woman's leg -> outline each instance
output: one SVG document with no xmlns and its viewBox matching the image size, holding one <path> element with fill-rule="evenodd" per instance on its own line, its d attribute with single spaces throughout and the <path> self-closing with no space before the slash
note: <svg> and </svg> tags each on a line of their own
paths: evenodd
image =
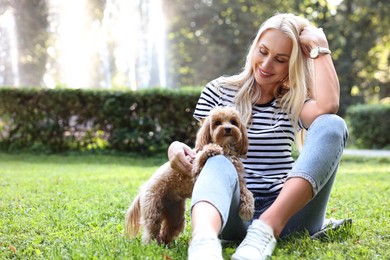
<svg viewBox="0 0 390 260">
<path fill-rule="evenodd" d="M 280 234 L 286 224 L 291 217 L 301 209 L 309 202 L 312 197 L 312 189 L 310 184 L 305 180 L 301 178 L 290 178 L 285 184 L 282 190 L 279 195 L 274 202 L 260 217 L 261 221 L 262 220 L 272 228 L 275 237 L 279 237 Z"/>
<path fill-rule="evenodd" d="M 297 213 L 288 221 L 281 234 L 281 236 L 285 236 L 293 232 L 300 231 L 308 231 L 310 235 L 311 235 L 317 232 L 322 228 L 325 218 L 326 213 L 326 209 L 335 178 L 337 169 L 336 169 L 331 177 L 326 184 L 310 202 L 302 209 Z"/>
<path fill-rule="evenodd" d="M 321 225 L 324 219 L 327 203 L 333 183 L 336 170 L 338 166 L 347 137 L 347 129 L 344 120 L 335 115 L 321 115 L 312 124 L 308 131 L 302 152 L 289 175 L 287 180 L 275 202 L 260 216 L 260 219 L 273 230 L 274 236 L 278 237 L 290 219 L 308 204 L 311 206 L 315 206 L 320 209 L 318 212 L 310 212 L 308 209 L 304 215 L 305 219 L 300 219 L 303 228 L 312 229 L 307 224 L 314 226 L 314 229 Z M 246 254 L 243 246 L 241 250 L 238 255 Z M 288 230 L 293 230 L 290 224 Z M 293 217 L 293 222 L 297 223 Z M 312 201 L 312 205 L 308 202 Z"/>
<path fill-rule="evenodd" d="M 221 248 L 218 236 L 221 231 L 225 227 L 230 214 L 233 212 L 238 216 L 238 212 L 240 196 L 237 172 L 233 165 L 226 157 L 220 155 L 208 159 L 197 180 L 194 186 L 192 197 L 191 210 L 192 234 L 192 241 L 188 253 L 190 259 L 198 259 L 206 257 L 208 259 L 222 259 Z"/>
<path fill-rule="evenodd" d="M 310 214 L 304 214 L 307 219 L 301 219 L 303 226 L 306 223 L 313 222 L 311 224 L 317 227 L 322 226 L 325 215 L 326 208 L 335 176 L 347 137 L 347 129 L 344 120 L 336 115 L 327 114 L 319 117 L 314 121 L 308 131 L 303 149 L 292 170 L 281 192 L 275 201 L 268 210 L 264 212 L 260 218 L 270 225 L 273 229 L 276 236 L 279 236 L 285 226 L 290 219 L 308 203 L 313 199 L 311 208 L 315 207 L 317 211 Z"/>
</svg>

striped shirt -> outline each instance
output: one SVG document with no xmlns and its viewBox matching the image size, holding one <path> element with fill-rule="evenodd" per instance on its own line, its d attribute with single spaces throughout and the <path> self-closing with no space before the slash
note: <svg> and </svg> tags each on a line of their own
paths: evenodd
<svg viewBox="0 0 390 260">
<path fill-rule="evenodd" d="M 278 104 L 277 100 L 273 99 L 270 103 L 260 105 L 255 103 L 252 108 L 252 123 L 247 128 L 249 143 L 247 158 L 242 160 L 245 168 L 245 177 L 248 189 L 256 196 L 273 196 L 279 193 L 284 183 L 288 173 L 291 169 L 294 162 L 291 152 L 295 136 L 292 124 L 287 114 L 283 112 Z M 218 79 L 216 79 L 207 84 L 200 96 L 194 112 L 194 117 L 198 120 L 207 116 L 210 110 L 217 106 L 230 106 L 234 105 L 234 98 L 237 92 L 237 87 L 222 85 L 217 91 Z"/>
</svg>

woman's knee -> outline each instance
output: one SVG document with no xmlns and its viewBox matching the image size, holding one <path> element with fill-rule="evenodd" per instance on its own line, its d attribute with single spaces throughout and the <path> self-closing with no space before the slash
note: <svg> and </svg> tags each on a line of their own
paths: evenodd
<svg viewBox="0 0 390 260">
<path fill-rule="evenodd" d="M 344 120 L 344 119 L 337 115 L 333 114 L 325 114 L 316 118 L 309 130 L 317 130 L 328 137 L 334 140 L 337 139 L 344 143 L 344 146 L 347 140 L 348 136 L 348 131 L 347 126 Z"/>
<path fill-rule="evenodd" d="M 208 159 L 195 183 L 192 195 L 191 208 L 200 201 L 205 201 L 214 206 L 219 211 L 224 223 L 226 223 L 233 198 L 239 185 L 238 184 L 238 175 L 231 161 L 221 154 Z"/>
<path fill-rule="evenodd" d="M 200 176 L 205 175 L 209 175 L 207 176 L 211 179 L 215 179 L 227 181 L 230 185 L 234 186 L 237 182 L 238 181 L 237 172 L 232 162 L 227 158 L 223 155 L 215 155 L 217 156 L 210 157 L 206 162 L 200 174 Z"/>
</svg>

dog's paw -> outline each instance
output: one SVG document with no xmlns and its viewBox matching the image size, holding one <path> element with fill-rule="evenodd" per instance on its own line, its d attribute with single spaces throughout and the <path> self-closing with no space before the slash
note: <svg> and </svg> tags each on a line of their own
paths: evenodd
<svg viewBox="0 0 390 260">
<path fill-rule="evenodd" d="M 203 168 L 207 160 L 211 157 L 218 155 L 223 154 L 223 150 L 222 147 L 216 144 L 207 144 L 198 152 L 195 159 L 193 164 L 192 175 L 193 176 L 195 180 Z"/>
<path fill-rule="evenodd" d="M 204 156 L 208 157 L 209 158 L 218 155 L 222 155 L 223 153 L 223 149 L 220 145 L 212 143 L 204 146 L 202 150 L 203 150 Z"/>
</svg>

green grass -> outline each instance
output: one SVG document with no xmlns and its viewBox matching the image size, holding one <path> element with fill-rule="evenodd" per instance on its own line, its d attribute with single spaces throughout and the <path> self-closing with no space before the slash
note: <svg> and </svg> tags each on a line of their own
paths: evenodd
<svg viewBox="0 0 390 260">
<path fill-rule="evenodd" d="M 0 153 L 0 259 L 166 259 L 186 259 L 190 230 L 188 222 L 184 233 L 168 247 L 153 244 L 146 246 L 140 242 L 140 236 L 133 241 L 124 236 L 124 214 L 138 188 L 159 165 L 164 162 L 165 158 L 134 158 L 122 156 L 94 155 L 54 155 L 8 154 Z M 273 259 L 390 259 L 390 212 L 389 208 L 390 194 L 390 159 L 370 159 L 349 157 L 342 161 L 328 208 L 328 217 L 341 218 L 349 217 L 354 220 L 352 227 L 344 228 L 329 235 L 327 239 L 313 240 L 306 234 L 297 234 L 287 239 L 279 240 Z M 224 245 L 224 257 L 229 260 L 236 245 Z"/>
</svg>

